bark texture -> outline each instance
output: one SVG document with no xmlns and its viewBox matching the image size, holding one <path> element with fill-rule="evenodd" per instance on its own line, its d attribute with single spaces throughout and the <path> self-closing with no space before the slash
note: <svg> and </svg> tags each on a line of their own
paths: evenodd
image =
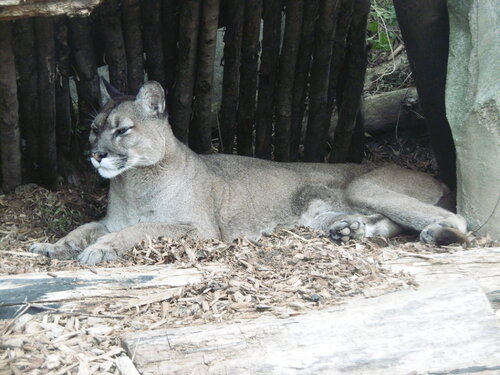
<svg viewBox="0 0 500 375">
<path fill-rule="evenodd" d="M 335 26 L 335 19 L 338 0 L 320 0 L 319 17 L 316 25 L 315 36 L 315 41 L 311 74 L 309 101 L 309 113 L 306 137 L 304 146 L 305 150 L 304 160 L 310 162 L 323 162 L 326 149 L 326 141 L 329 122 L 327 116 L 328 91 L 330 67 Z"/>
<path fill-rule="evenodd" d="M 39 116 L 40 141 L 39 145 L 40 175 L 40 181 L 42 185 L 50 189 L 55 189 L 57 181 L 57 171 L 56 128 L 55 74 L 55 54 L 54 27 L 52 18 L 46 18 L 40 17 L 35 19 L 35 29 L 37 52 L 37 59 L 39 71 L 38 80 Z"/>
<path fill-rule="evenodd" d="M 144 67 L 143 46 L 141 20 L 140 4 L 141 4 L 140 0 L 122 0 L 122 17 L 127 64 L 128 84 L 128 94 L 132 95 L 136 95 L 144 82 Z"/>
<path fill-rule="evenodd" d="M 172 111 L 173 97 L 173 88 L 176 76 L 176 66 L 178 54 L 178 46 L 177 46 L 179 22 L 179 5 L 177 0 L 163 0 L 162 9 L 163 15 L 162 20 L 162 24 L 164 47 L 165 84 L 164 88 L 167 94 L 167 106 L 169 111 Z"/>
<path fill-rule="evenodd" d="M 278 88 L 277 93 L 275 140 L 275 160 L 280 161 L 290 161 L 290 155 L 291 136 L 292 104 L 295 72 L 298 56 L 303 14 L 304 0 L 288 0 L 286 4 L 286 21 L 283 45 L 280 59 Z"/>
<path fill-rule="evenodd" d="M 329 160 L 331 162 L 359 162 L 359 152 L 354 151 L 354 148 L 360 148 L 362 153 L 362 143 L 363 133 L 362 129 L 363 123 L 360 119 L 356 120 L 359 111 L 365 76 L 367 60 L 366 37 L 366 31 L 367 19 L 370 8 L 370 0 L 360 0 L 355 2 L 352 21 L 347 40 L 348 50 L 345 63 L 346 67 L 344 76 L 346 81 L 342 95 L 342 100 L 339 113 L 339 119 L 335 131 L 332 149 Z M 350 160 L 349 154 L 356 155 L 356 160 Z M 358 136 L 353 138 L 356 125 L 359 129 L 356 132 Z M 351 143 L 355 141 L 355 146 Z"/>
<path fill-rule="evenodd" d="M 253 134 L 255 118 L 256 102 L 257 77 L 258 61 L 260 49 L 260 41 L 259 41 L 262 11 L 262 0 L 245 1 L 245 17 L 243 29 L 242 56 L 240 92 L 238 111 L 237 144 L 237 150 L 238 154 L 248 156 L 253 156 Z"/>
<path fill-rule="evenodd" d="M 56 142 L 58 159 L 70 159 L 72 155 L 72 145 L 73 126 L 71 106 L 72 106 L 69 87 L 70 65 L 69 66 L 70 52 L 68 41 L 68 28 L 66 16 L 61 16 L 55 19 L 54 28 L 55 26 L 55 69 L 56 73 L 55 84 L 56 106 Z"/>
<path fill-rule="evenodd" d="M 303 17 L 303 21 L 298 59 L 296 67 L 292 104 L 291 134 L 290 161 L 297 161 L 299 158 L 299 148 L 301 140 L 304 113 L 306 106 L 306 100 L 308 93 L 308 88 L 309 76 L 311 65 L 311 59 L 314 43 L 314 34 L 316 22 L 318 16 L 319 4 L 319 0 L 308 0 L 304 2 Z"/>
<path fill-rule="evenodd" d="M 184 0 L 181 5 L 179 36 L 179 58 L 177 69 L 177 80 L 174 92 L 173 104 L 172 123 L 174 134 L 184 143 L 188 142 L 189 127 L 192 114 L 192 103 L 196 69 L 196 59 L 198 43 L 198 36 L 200 7 L 201 3 L 200 0 Z"/>
<path fill-rule="evenodd" d="M 34 22 L 32 17 L 15 21 L 13 28 L 14 34 L 15 55 L 18 78 L 17 88 L 18 92 L 19 112 L 20 127 L 22 142 L 22 150 L 23 178 L 25 182 L 38 182 L 38 167 L 39 163 L 38 156 L 39 135 L 38 116 L 38 71 L 36 61 L 35 39 L 34 32 Z"/>
<path fill-rule="evenodd" d="M 80 142 L 87 142 L 90 128 L 90 123 L 100 107 L 100 89 L 93 40 L 92 42 L 90 20 L 87 18 L 73 18 L 69 20 L 70 34 L 73 58 L 75 65 L 74 65 L 77 75 L 76 82 L 78 97 L 79 124 L 82 130 Z"/>
<path fill-rule="evenodd" d="M 109 80 L 113 87 L 123 93 L 128 93 L 128 86 L 127 63 L 121 18 L 120 7 L 118 0 L 108 0 L 99 8 L 99 12 L 105 51 L 105 60 L 109 69 Z"/>
<path fill-rule="evenodd" d="M 237 119 L 238 103 L 240 80 L 241 52 L 244 18 L 244 6 L 245 0 L 232 0 L 227 3 L 228 21 L 224 37 L 224 62 L 223 83 L 221 104 L 220 117 L 220 147 L 222 152 L 231 154 L 233 152 Z"/>
<path fill-rule="evenodd" d="M 191 124 L 190 135 L 190 145 L 197 153 L 207 153 L 211 151 L 212 145 L 212 127 L 213 121 L 212 110 L 213 80 L 215 56 L 220 0 L 204 0 L 202 6 L 202 18 L 200 24 L 200 33 L 198 57 L 193 120 Z"/>
<path fill-rule="evenodd" d="M 154 80 L 160 83 L 164 88 L 165 84 L 165 71 L 162 32 L 162 24 L 161 17 L 162 5 L 161 0 L 143 0 L 141 4 L 142 17 L 143 33 L 144 50 L 146 57 L 145 66 L 148 78 L 148 80 Z"/>
<path fill-rule="evenodd" d="M 277 79 L 281 37 L 282 0 L 266 0 L 263 5 L 263 32 L 261 62 L 260 66 L 256 125 L 255 156 L 264 159 L 271 159 L 272 129 L 274 115 Z"/>
<path fill-rule="evenodd" d="M 15 59 L 12 46 L 12 24 L 8 21 L 2 21 L 0 24 L 0 65 L 2 68 L 0 70 L 0 127 L 1 149 L 2 177 L 2 189 L 6 192 L 13 192 L 16 187 L 21 184 L 21 166 L 20 135 L 18 115 L 17 87 L 16 82 Z"/>
<path fill-rule="evenodd" d="M 342 100 L 342 94 L 348 81 L 345 76 L 347 67 L 345 63 L 347 48 L 347 39 L 351 24 L 351 23 L 355 0 L 341 0 L 339 7 L 339 16 L 337 21 L 330 70 L 330 79 L 328 95 L 328 100 L 327 117 L 331 118 L 335 107 L 340 108 Z"/>
</svg>

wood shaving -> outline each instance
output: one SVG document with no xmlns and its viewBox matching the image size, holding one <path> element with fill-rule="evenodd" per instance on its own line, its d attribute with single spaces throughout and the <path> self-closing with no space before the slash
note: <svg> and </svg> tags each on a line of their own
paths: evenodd
<svg viewBox="0 0 500 375">
<path fill-rule="evenodd" d="M 401 288 L 413 288 L 416 284 L 408 274 L 392 273 L 383 267 L 383 262 L 403 255 L 416 254 L 427 257 L 437 252 L 454 252 L 462 248 L 453 246 L 439 249 L 414 242 L 415 237 L 378 238 L 339 245 L 332 242 L 321 232 L 300 228 L 282 229 L 257 241 L 239 239 L 229 243 L 213 240 L 200 241 L 184 238 L 176 241 L 165 238 L 149 239 L 136 246 L 122 261 L 104 265 L 110 267 L 172 264 L 180 268 L 194 267 L 205 270 L 207 264 L 222 264 L 228 272 L 203 271 L 201 282 L 170 290 L 159 290 L 164 294 L 152 293 L 134 303 L 121 304 L 111 299 L 96 300 L 88 313 L 62 311 L 49 305 L 38 305 L 40 313 L 33 315 L 28 313 L 29 305 L 20 306 L 17 318 L 0 321 L 0 375 L 13 374 L 105 374 L 134 373 L 133 365 L 121 346 L 120 337 L 125 333 L 144 330 L 202 324 L 212 322 L 231 322 L 271 315 L 283 318 L 332 305 L 344 303 L 353 298 L 372 297 Z M 0 213 L 3 219 L 0 223 L 0 254 L 2 258 L 0 274 L 21 274 L 29 272 L 42 272 L 54 275 L 56 271 L 87 269 L 96 273 L 100 270 L 70 261 L 59 261 L 33 255 L 26 251 L 32 241 L 51 240 L 61 234 L 44 226 L 47 220 L 64 217 L 73 227 L 101 215 L 105 205 L 105 194 L 101 192 L 88 195 L 68 190 L 56 194 L 37 187 L 9 196 L 0 196 Z M 52 202 L 52 217 L 42 217 L 44 212 L 36 200 Z M 492 240 L 485 238 L 472 240 L 473 246 L 486 247 L 496 245 Z"/>
</svg>

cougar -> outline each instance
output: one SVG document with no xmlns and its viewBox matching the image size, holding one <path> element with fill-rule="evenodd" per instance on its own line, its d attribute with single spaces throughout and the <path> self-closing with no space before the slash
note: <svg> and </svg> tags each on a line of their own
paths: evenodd
<svg viewBox="0 0 500 375">
<path fill-rule="evenodd" d="M 462 217 L 448 210 L 449 190 L 441 183 L 426 174 L 404 169 L 394 165 L 375 167 L 353 164 L 281 163 L 240 156 L 219 154 L 197 155 L 174 136 L 165 111 L 165 94 L 159 82 L 150 81 L 143 85 L 136 97 L 113 95 L 94 120 L 91 127 L 91 162 L 101 176 L 110 179 L 109 200 L 106 216 L 102 220 L 82 225 L 54 244 L 34 243 L 29 250 L 54 258 L 63 259 L 77 258 L 81 263 L 92 264 L 112 260 L 122 255 L 143 239 L 162 236 L 175 238 L 186 235 L 201 239 L 215 239 L 230 241 L 240 236 L 255 239 L 279 226 L 290 227 L 301 225 L 326 231 L 333 240 L 344 241 L 374 236 L 390 237 L 409 229 L 419 232 L 421 241 L 439 245 L 465 241 L 466 223 Z"/>
</svg>

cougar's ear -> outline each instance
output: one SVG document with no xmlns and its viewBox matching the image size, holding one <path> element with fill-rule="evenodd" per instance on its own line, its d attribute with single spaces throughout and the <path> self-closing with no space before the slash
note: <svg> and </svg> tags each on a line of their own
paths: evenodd
<svg viewBox="0 0 500 375">
<path fill-rule="evenodd" d="M 101 101 L 101 107 L 105 106 L 109 100 L 124 96 L 124 94 L 122 93 L 110 84 L 107 80 L 102 77 L 101 77 L 100 81 Z"/>
<path fill-rule="evenodd" d="M 165 109 L 165 95 L 164 91 L 162 87 L 158 82 L 154 81 L 149 81 L 142 86 L 139 91 L 136 98 L 136 102 L 141 105 L 144 110 L 148 116 L 158 116 L 162 115 Z"/>
</svg>

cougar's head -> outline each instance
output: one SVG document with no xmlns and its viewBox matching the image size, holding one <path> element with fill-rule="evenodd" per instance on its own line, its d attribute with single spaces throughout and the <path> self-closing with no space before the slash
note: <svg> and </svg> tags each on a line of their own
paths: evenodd
<svg viewBox="0 0 500 375">
<path fill-rule="evenodd" d="M 165 94 L 160 84 L 154 81 L 150 81 L 143 85 L 135 98 L 130 96 L 115 96 L 110 92 L 111 98 L 96 117 L 91 126 L 90 140 L 91 146 L 91 162 L 102 177 L 112 178 L 130 169 L 154 165 L 162 159 L 165 153 L 166 121 L 164 113 L 165 107 Z"/>
</svg>

